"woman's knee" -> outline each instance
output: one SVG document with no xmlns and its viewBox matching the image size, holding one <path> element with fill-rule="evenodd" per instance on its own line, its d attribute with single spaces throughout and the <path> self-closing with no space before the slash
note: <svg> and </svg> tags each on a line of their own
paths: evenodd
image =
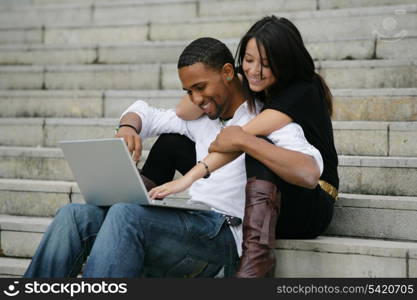
<svg viewBox="0 0 417 300">
<path fill-rule="evenodd" d="M 53 221 L 48 228 L 48 232 L 55 232 L 63 236 L 69 235 L 73 233 L 85 240 L 84 239 L 97 233 L 102 225 L 105 215 L 105 209 L 86 204 L 67 204 L 59 209 Z"/>
<path fill-rule="evenodd" d="M 103 209 L 96 206 L 85 204 L 80 204 L 72 203 L 62 206 L 58 211 L 55 219 L 73 221 L 77 223 L 85 222 L 90 221 L 97 219 L 101 221 L 105 217 L 105 212 Z"/>
<path fill-rule="evenodd" d="M 187 137 L 186 136 L 174 133 L 170 133 L 168 134 L 161 134 L 155 143 L 156 147 L 169 151 L 176 148 L 184 148 L 185 146 L 189 146 L 194 147 L 194 142 L 193 142 Z"/>
<path fill-rule="evenodd" d="M 73 203 L 71 203 L 63 206 L 59 209 L 57 213 L 57 217 L 60 216 L 71 216 L 71 217 L 76 215 L 78 216 L 95 214 L 98 209 L 98 207 L 90 205 Z"/>
<path fill-rule="evenodd" d="M 277 181 L 277 177 L 273 171 L 271 170 L 261 162 L 255 158 L 247 154 L 245 156 L 245 164 L 247 176 L 247 178 L 255 177 L 259 179 L 276 182 Z M 262 138 L 270 143 L 272 143 L 267 137 L 261 136 L 257 136 L 258 138 Z"/>
</svg>

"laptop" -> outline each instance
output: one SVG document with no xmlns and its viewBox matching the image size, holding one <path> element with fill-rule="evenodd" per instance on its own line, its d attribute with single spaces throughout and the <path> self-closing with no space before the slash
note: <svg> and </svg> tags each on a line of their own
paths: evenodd
<svg viewBox="0 0 417 300">
<path fill-rule="evenodd" d="M 97 139 L 66 141 L 60 141 L 60 146 L 77 182 L 86 203 L 98 206 L 110 206 L 117 203 L 134 203 L 142 205 L 169 207 L 191 210 L 210 210 L 211 208 L 205 204 L 172 198 L 166 198 L 162 200 L 154 200 L 149 198 L 147 191 L 137 168 L 131 157 L 126 144 L 122 138 L 110 138 L 108 139 Z"/>
</svg>

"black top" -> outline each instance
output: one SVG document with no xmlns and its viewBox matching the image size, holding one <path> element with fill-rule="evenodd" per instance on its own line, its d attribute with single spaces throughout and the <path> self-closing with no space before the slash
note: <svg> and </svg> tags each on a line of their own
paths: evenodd
<svg viewBox="0 0 417 300">
<path fill-rule="evenodd" d="M 334 143 L 332 124 L 322 89 L 318 79 L 316 79 L 310 82 L 306 81 L 297 81 L 293 83 L 285 89 L 272 96 L 262 109 L 274 109 L 282 112 L 286 114 L 295 122 L 301 126 L 308 142 L 319 150 L 323 158 L 324 170 L 320 178 L 332 184 L 337 190 L 339 186 L 339 179 L 337 169 L 338 163 L 338 159 Z"/>
</svg>

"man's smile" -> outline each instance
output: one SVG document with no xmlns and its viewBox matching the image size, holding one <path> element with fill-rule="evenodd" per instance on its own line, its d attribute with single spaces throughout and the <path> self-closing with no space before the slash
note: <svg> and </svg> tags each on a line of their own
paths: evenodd
<svg viewBox="0 0 417 300">
<path fill-rule="evenodd" d="M 207 114 L 211 109 L 211 108 L 213 105 L 214 100 L 212 99 L 208 99 L 203 102 L 203 103 L 199 105 L 202 110 Z"/>
</svg>

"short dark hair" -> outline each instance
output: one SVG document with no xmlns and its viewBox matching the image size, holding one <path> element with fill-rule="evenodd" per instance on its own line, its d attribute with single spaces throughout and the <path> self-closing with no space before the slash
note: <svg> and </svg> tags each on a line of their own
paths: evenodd
<svg viewBox="0 0 417 300">
<path fill-rule="evenodd" d="M 324 80 L 320 75 L 315 73 L 314 61 L 305 46 L 300 32 L 292 22 L 285 18 L 278 18 L 272 15 L 263 18 L 255 23 L 242 38 L 239 44 L 237 52 L 237 68 L 241 70 L 246 51 L 247 43 L 253 38 L 255 39 L 259 50 L 261 45 L 264 47 L 267 59 L 272 72 L 277 79 L 276 83 L 269 89 L 269 94 L 272 94 L 287 87 L 296 80 L 302 80 L 311 81 L 316 78 L 318 78 L 323 89 L 330 115 L 332 114 L 332 97 L 329 89 Z M 253 99 L 257 98 L 264 102 L 267 101 L 265 92 L 256 93 L 251 91 L 247 80 L 243 73 L 243 89 L 251 108 L 254 106 Z"/>
<path fill-rule="evenodd" d="M 179 69 L 183 67 L 190 66 L 196 63 L 200 62 L 211 68 L 215 70 L 221 70 L 225 64 L 230 63 L 234 68 L 234 59 L 232 54 L 226 45 L 220 41 L 216 39 L 208 37 L 204 37 L 195 40 L 192 42 L 184 49 L 179 58 L 177 67 Z"/>
</svg>

